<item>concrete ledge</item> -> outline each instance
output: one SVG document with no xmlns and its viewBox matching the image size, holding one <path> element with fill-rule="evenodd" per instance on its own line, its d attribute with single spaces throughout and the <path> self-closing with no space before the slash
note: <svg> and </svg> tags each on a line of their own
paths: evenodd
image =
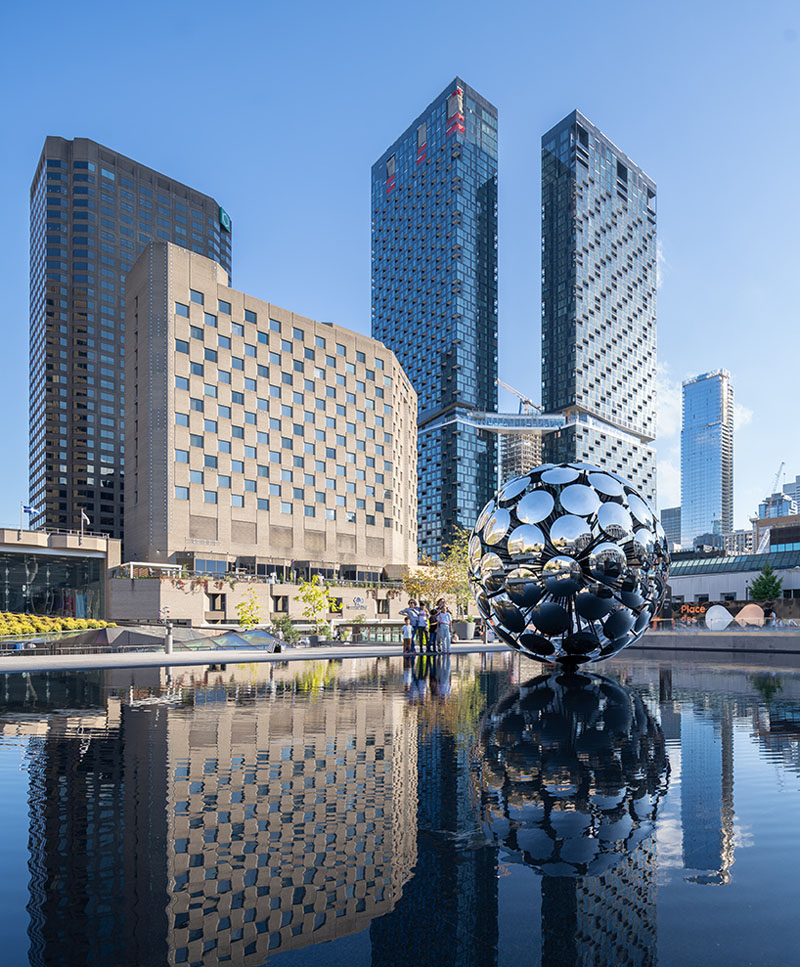
<svg viewBox="0 0 800 967">
<path fill-rule="evenodd" d="M 194 665 L 246 664 L 258 662 L 319 661 L 361 658 L 389 658 L 402 656 L 402 646 L 398 645 L 298 648 L 275 654 L 259 650 L 240 650 L 176 651 L 169 655 L 159 652 L 89 655 L 49 656 L 30 656 L 23 652 L 11 657 L 0 658 L 0 673 L 39 673 L 45 671 L 79 671 L 124 668 L 174 667 Z M 511 651 L 505 644 L 464 643 L 452 645 L 449 655 Z"/>
<path fill-rule="evenodd" d="M 793 631 L 719 632 L 706 631 L 698 633 L 663 631 L 652 631 L 645 634 L 642 639 L 630 648 L 638 651 L 666 649 L 672 651 L 754 653 L 775 653 L 800 654 L 800 631 Z"/>
</svg>

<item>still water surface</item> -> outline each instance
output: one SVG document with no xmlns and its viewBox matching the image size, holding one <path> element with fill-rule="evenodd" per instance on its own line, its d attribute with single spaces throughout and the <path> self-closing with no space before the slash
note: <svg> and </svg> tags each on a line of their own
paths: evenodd
<svg viewBox="0 0 800 967">
<path fill-rule="evenodd" d="M 0 676 L 0 961 L 7 966 L 218 965 L 475 965 L 788 965 L 798 963 L 800 820 L 800 670 L 617 658 L 591 674 L 564 676 L 510 654 L 247 665 L 212 672 L 198 668 Z"/>
</svg>

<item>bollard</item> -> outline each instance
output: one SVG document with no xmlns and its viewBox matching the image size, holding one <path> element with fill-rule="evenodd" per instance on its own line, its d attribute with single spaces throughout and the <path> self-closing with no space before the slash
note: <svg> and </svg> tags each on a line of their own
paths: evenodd
<svg viewBox="0 0 800 967">
<path fill-rule="evenodd" d="M 167 622 L 166 627 L 165 640 L 164 642 L 166 654 L 173 654 L 173 627 L 171 622 Z"/>
</svg>

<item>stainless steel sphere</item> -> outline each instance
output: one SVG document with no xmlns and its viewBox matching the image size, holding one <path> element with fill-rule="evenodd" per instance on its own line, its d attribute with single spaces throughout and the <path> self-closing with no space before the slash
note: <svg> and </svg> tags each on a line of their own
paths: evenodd
<svg viewBox="0 0 800 967">
<path fill-rule="evenodd" d="M 479 610 L 501 640 L 536 660 L 574 664 L 606 659 L 641 637 L 661 607 L 669 571 L 669 557 L 665 533 L 648 502 L 619 475 L 586 463 L 546 464 L 506 483 L 480 513 L 469 542 L 470 579 Z"/>
<path fill-rule="evenodd" d="M 606 872 L 627 856 L 635 846 L 652 833 L 658 806 L 668 786 L 669 764 L 663 732 L 638 695 L 609 678 L 580 671 L 562 670 L 531 680 L 507 696 L 484 717 L 481 738 L 481 757 L 478 771 L 484 828 L 507 860 L 522 863 L 547 876 L 593 876 Z"/>
</svg>

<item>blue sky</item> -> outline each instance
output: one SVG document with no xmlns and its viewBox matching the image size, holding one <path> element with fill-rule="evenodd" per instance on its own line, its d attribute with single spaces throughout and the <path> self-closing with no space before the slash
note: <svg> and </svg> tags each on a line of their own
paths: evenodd
<svg viewBox="0 0 800 967">
<path fill-rule="evenodd" d="M 800 121 L 800 6 L 788 0 L 601 4 L 579 0 L 567 6 L 541 2 L 451 3 L 224 3 L 55 4 L 48 1 L 34 5 L 6 4 L 0 18 L 4 99 L 0 164 L 5 197 L 5 230 L 0 237 L 0 283 L 5 294 L 5 375 L 0 383 L 5 471 L 0 486 L 0 525 L 18 522 L 19 500 L 27 498 L 28 188 L 46 134 L 90 137 L 218 198 L 234 219 L 234 286 L 302 313 L 370 332 L 370 165 L 456 73 L 499 107 L 500 376 L 538 400 L 540 394 L 540 135 L 572 109 L 578 107 L 658 183 L 661 273 L 658 308 L 660 381 L 659 504 L 679 502 L 680 380 L 721 366 L 732 371 L 739 427 L 735 440 L 735 524 L 744 527 L 784 459 L 788 480 L 800 473 L 800 433 L 797 415 L 800 237 Z M 514 398 L 502 392 L 500 406 L 514 407 Z"/>
</svg>

